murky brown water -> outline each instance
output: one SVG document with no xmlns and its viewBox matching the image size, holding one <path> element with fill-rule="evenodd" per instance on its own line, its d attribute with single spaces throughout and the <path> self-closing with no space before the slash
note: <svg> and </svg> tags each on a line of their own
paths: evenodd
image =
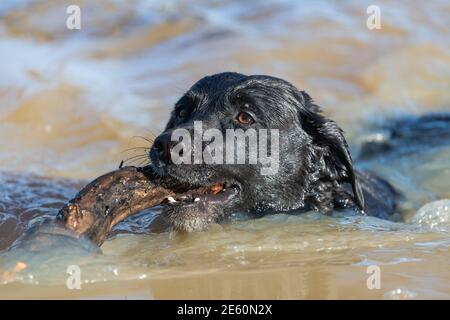
<svg viewBox="0 0 450 320">
<path fill-rule="evenodd" d="M 365 26 L 368 1 L 324 2 L 317 1 L 243 2 L 221 1 L 187 3 L 183 1 L 79 1 L 82 12 L 82 30 L 70 31 L 65 28 L 66 8 L 72 1 L 25 1 L 0 2 L 0 156 L 0 247 L 4 248 L 31 224 L 45 216 L 51 216 L 88 180 L 117 167 L 120 161 L 143 153 L 143 151 L 121 152 L 130 147 L 149 147 L 149 142 L 133 136 L 151 137 L 163 127 L 174 102 L 191 84 L 204 75 L 227 70 L 251 74 L 264 73 L 285 78 L 306 91 L 344 128 L 355 151 L 363 137 L 372 133 L 364 129 L 362 123 L 376 119 L 380 121 L 398 112 L 415 114 L 438 110 L 450 110 L 450 50 L 448 23 L 450 7 L 447 1 L 376 1 L 381 8 L 382 29 L 370 31 Z M 256 220 L 247 220 L 238 215 L 232 223 L 211 226 L 207 231 L 193 234 L 145 234 L 145 228 L 159 210 L 154 209 L 118 226 L 117 231 L 131 230 L 139 234 L 122 233 L 103 244 L 103 255 L 89 255 L 77 249 L 64 246 L 38 254 L 15 252 L 0 256 L 0 298 L 405 298 L 450 298 L 450 233 L 449 212 L 442 209 L 429 225 L 411 222 L 421 206 L 436 200 L 450 198 L 450 151 L 448 147 L 430 149 L 408 156 L 378 160 L 358 164 L 390 179 L 408 198 L 401 211 L 408 218 L 405 224 L 345 214 L 327 218 L 313 213 L 301 215 L 272 215 Z M 68 290 L 65 285 L 67 265 L 80 265 L 83 283 L 81 290 Z M 369 290 L 366 285 L 369 265 L 379 265 L 381 272 L 381 290 Z M 13 276 L 4 274 L 19 261 L 26 262 L 26 268 Z"/>
</svg>

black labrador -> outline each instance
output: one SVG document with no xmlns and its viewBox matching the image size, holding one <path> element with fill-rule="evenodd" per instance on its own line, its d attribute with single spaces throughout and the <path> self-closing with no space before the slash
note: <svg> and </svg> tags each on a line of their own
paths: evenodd
<svg viewBox="0 0 450 320">
<path fill-rule="evenodd" d="M 219 221 L 234 212 L 246 211 L 258 214 L 307 210 L 315 210 L 326 214 L 338 209 L 353 209 L 360 213 L 387 219 L 395 211 L 397 193 L 389 183 L 369 173 L 356 171 L 343 132 L 334 121 L 323 116 L 320 109 L 306 92 L 299 90 L 287 81 L 266 75 L 250 75 L 228 72 L 204 77 L 193 85 L 176 104 L 164 132 L 157 137 L 150 152 L 150 158 L 153 168 L 162 178 L 169 177 L 192 187 L 205 186 L 211 191 L 186 199 L 168 198 L 162 213 L 176 229 L 190 231 L 202 229 L 211 222 Z M 219 137 L 202 139 L 200 143 L 179 137 L 176 133 L 182 129 L 195 137 L 199 122 L 203 131 L 214 129 L 223 135 L 224 141 L 228 130 L 242 129 L 245 133 L 250 129 L 260 132 L 264 129 L 278 131 L 277 171 L 271 174 L 262 174 L 263 162 L 228 163 L 224 160 L 230 152 L 225 146 L 222 161 L 211 163 L 195 161 L 194 156 L 186 155 L 186 150 L 194 154 L 196 146 L 204 150 Z M 274 145 L 274 136 L 267 134 L 267 145 Z M 243 151 L 250 152 L 251 144 L 247 138 Z M 174 154 L 190 161 L 181 162 L 174 158 Z"/>
</svg>

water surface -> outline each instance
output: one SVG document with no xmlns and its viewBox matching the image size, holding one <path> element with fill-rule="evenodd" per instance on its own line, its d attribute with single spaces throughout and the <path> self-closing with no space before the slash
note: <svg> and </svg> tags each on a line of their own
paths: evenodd
<svg viewBox="0 0 450 320">
<path fill-rule="evenodd" d="M 66 8 L 72 1 L 1 1 L 0 10 L 0 160 L 0 247 L 5 248 L 30 225 L 52 215 L 89 180 L 118 166 L 122 159 L 136 165 L 145 162 L 145 149 L 124 150 L 132 147 L 149 148 L 151 137 L 162 129 L 177 98 L 202 76 L 223 71 L 236 71 L 249 74 L 269 74 L 284 78 L 307 92 L 345 129 L 356 158 L 361 142 L 375 132 L 365 124 L 382 121 L 399 113 L 415 114 L 450 109 L 450 50 L 448 26 L 449 7 L 447 1 L 378 1 L 382 16 L 382 30 L 368 30 L 365 26 L 368 1 L 323 2 L 319 1 L 259 1 L 245 2 L 223 1 L 78 1 L 82 9 L 82 30 L 72 31 L 65 29 Z M 413 219 L 419 208 L 433 201 L 450 198 L 450 148 L 437 147 L 420 150 L 412 154 L 358 162 L 358 167 L 372 170 L 391 181 L 407 197 L 399 211 L 407 220 L 399 223 L 345 213 L 330 218 L 314 213 L 285 215 L 281 213 L 250 221 L 239 215 L 230 222 L 193 234 L 148 234 L 145 227 L 159 211 L 157 207 L 117 226 L 116 235 L 103 245 L 103 256 L 64 246 L 36 254 L 19 251 L 0 256 L 0 298 L 7 298 L 413 298 L 450 298 L 450 242 L 448 218 L 434 217 L 435 224 L 420 223 Z M 83 284 L 81 290 L 68 290 L 66 269 L 71 263 L 81 267 Z M 369 290 L 366 284 L 370 264 L 381 267 L 381 290 Z M 10 274 L 18 261 L 26 263 L 26 269 Z"/>
</svg>

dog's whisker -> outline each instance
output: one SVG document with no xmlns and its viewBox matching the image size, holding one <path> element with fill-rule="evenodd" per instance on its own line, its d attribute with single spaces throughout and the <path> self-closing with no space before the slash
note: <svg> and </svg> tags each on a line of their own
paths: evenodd
<svg viewBox="0 0 450 320">
<path fill-rule="evenodd" d="M 148 151 L 152 148 L 150 147 L 131 147 L 133 148 L 128 148 L 124 150 L 123 150 L 119 153 L 123 153 L 137 150 L 148 150 Z"/>
<path fill-rule="evenodd" d="M 124 160 L 124 164 L 128 165 L 133 163 L 137 163 L 135 162 L 145 160 L 144 158 L 137 158 L 135 159 L 129 159 L 125 161 Z"/>
<path fill-rule="evenodd" d="M 152 130 L 148 129 L 143 129 L 146 131 L 150 134 L 150 138 L 148 139 L 152 139 L 154 140 L 158 135 L 153 132 Z"/>
<path fill-rule="evenodd" d="M 150 162 L 147 160 L 144 160 L 140 162 L 136 165 L 139 166 L 137 167 L 144 166 L 150 165 Z"/>
<path fill-rule="evenodd" d="M 138 160 L 134 160 L 130 162 L 123 165 L 130 166 L 139 166 L 141 165 L 136 165 L 136 164 Z"/>
<path fill-rule="evenodd" d="M 148 157 L 148 154 L 146 153 L 138 153 L 140 154 L 136 154 L 127 158 L 127 160 L 136 158 L 141 157 Z"/>
<path fill-rule="evenodd" d="M 134 156 L 129 158 L 125 160 L 124 159 L 124 164 L 130 164 L 136 161 L 147 159 L 149 158 L 145 155 L 137 155 L 139 156 Z"/>
<path fill-rule="evenodd" d="M 154 136 L 153 138 L 149 138 L 142 136 L 133 136 L 131 139 L 137 138 L 142 139 L 147 142 L 151 144 L 149 145 L 153 145 L 154 141 Z"/>
</svg>

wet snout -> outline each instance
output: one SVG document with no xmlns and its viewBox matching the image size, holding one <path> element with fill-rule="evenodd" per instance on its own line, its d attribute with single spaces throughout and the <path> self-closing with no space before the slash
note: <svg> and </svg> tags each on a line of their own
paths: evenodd
<svg viewBox="0 0 450 320">
<path fill-rule="evenodd" d="M 159 135 L 154 142 L 153 146 L 151 150 L 151 154 L 158 159 L 162 163 L 167 164 L 172 164 L 171 153 L 175 145 L 185 143 L 182 141 L 172 141 L 172 130 L 166 131 Z"/>
<path fill-rule="evenodd" d="M 172 129 L 167 130 L 160 134 L 155 140 L 150 153 L 150 158 L 162 164 L 168 165 L 181 163 L 178 161 L 174 161 L 173 156 L 175 156 L 179 159 L 183 158 L 184 161 L 188 161 L 188 163 L 196 163 L 194 153 L 202 152 L 206 146 L 212 142 L 212 137 L 204 136 L 203 135 L 205 127 L 210 127 L 202 121 L 197 121 L 192 125 L 186 126 L 182 126 Z"/>
</svg>

